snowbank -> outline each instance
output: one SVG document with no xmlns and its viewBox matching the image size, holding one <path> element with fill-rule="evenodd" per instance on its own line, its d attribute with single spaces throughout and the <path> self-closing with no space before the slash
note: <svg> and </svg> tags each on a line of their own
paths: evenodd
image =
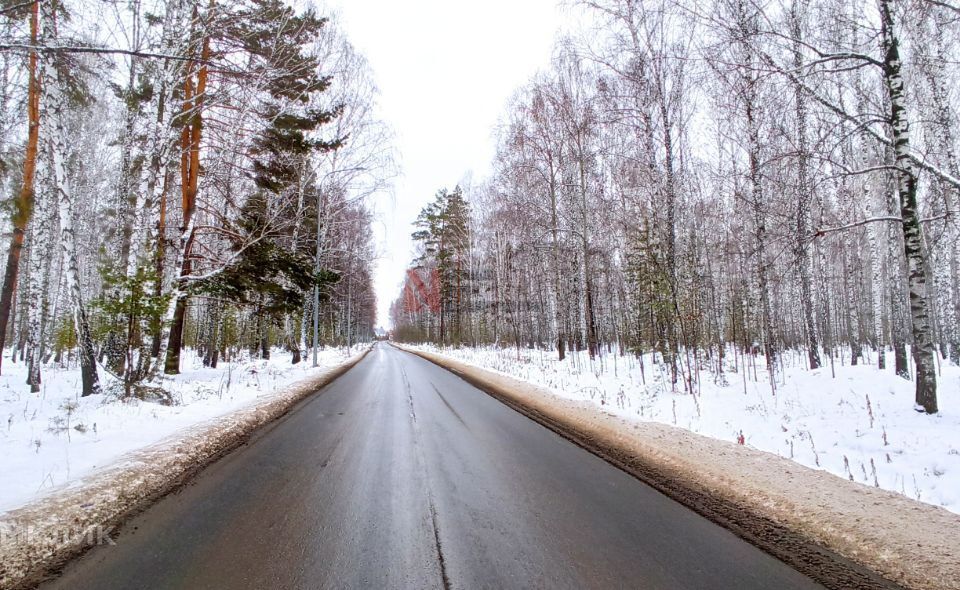
<svg viewBox="0 0 960 590">
<path fill-rule="evenodd" d="M 131 399 L 122 401 L 108 394 L 79 398 L 79 368 L 44 367 L 40 394 L 31 394 L 26 384 L 26 369 L 23 363 L 12 363 L 6 357 L 0 377 L 0 417 L 5 422 L 0 429 L 0 473 L 4 474 L 4 484 L 0 490 L 0 513 L 37 498 L 110 463 L 129 451 L 153 444 L 181 429 L 234 411 L 297 381 L 316 375 L 347 358 L 344 349 L 328 349 L 320 352 L 318 368 L 312 368 L 310 360 L 291 366 L 289 353 L 275 351 L 270 360 L 252 360 L 220 364 L 217 369 L 205 368 L 191 351 L 186 351 L 182 362 L 184 369 L 180 375 L 166 377 L 162 385 L 172 396 L 173 405 Z M 109 392 L 117 384 L 107 375 L 104 390 Z"/>
<path fill-rule="evenodd" d="M 648 420 L 665 411 L 653 398 L 643 402 L 633 390 L 607 390 L 606 400 L 595 390 L 592 402 L 588 393 L 559 395 L 557 389 L 548 389 L 453 358 L 483 359 L 484 351 L 445 351 L 445 355 L 409 349 L 457 373 L 535 419 L 602 456 L 829 586 L 848 588 L 883 587 L 883 581 L 871 576 L 871 571 L 912 589 L 960 589 L 960 516 L 942 508 L 915 501 L 902 494 L 850 481 L 747 446 L 699 435 L 684 429 Z M 782 388 L 776 412 L 757 410 L 757 419 L 750 421 L 758 430 L 770 415 L 776 427 L 818 417 L 830 418 L 827 409 L 802 412 L 789 403 L 789 388 Z M 504 367 L 527 379 L 549 374 L 560 380 L 562 370 L 544 371 L 540 362 L 505 363 Z M 731 431 L 748 430 L 742 402 L 729 401 L 726 410 Z M 710 401 L 705 393 L 700 396 L 701 417 L 723 411 L 724 403 Z M 872 401 L 874 416 L 889 419 L 895 405 L 885 398 L 880 408 Z M 832 400 L 833 412 L 849 421 L 848 404 Z M 693 426 L 691 416 L 678 409 L 678 425 Z M 831 448 L 826 440 L 817 446 L 822 461 Z M 887 425 L 888 431 L 906 432 L 893 421 Z M 569 388 L 580 381 L 572 379 L 555 383 Z M 841 422 L 834 430 L 843 433 L 849 425 Z M 857 388 L 857 382 L 846 380 L 846 387 Z M 614 374 L 622 375 L 627 367 L 619 366 Z M 645 403 L 642 415 L 635 411 Z"/>
<path fill-rule="evenodd" d="M 283 415 L 292 406 L 356 364 L 370 350 L 364 347 L 350 357 L 342 350 L 325 350 L 319 367 L 311 369 L 309 361 L 293 367 L 279 354 L 269 361 L 253 361 L 211 370 L 194 366 L 164 384 L 180 405 L 167 406 L 151 402 L 122 402 L 104 395 L 78 399 L 75 392 L 79 375 L 76 371 L 48 372 L 44 375 L 46 390 L 38 397 L 22 391 L 15 369 L 5 364 L 1 385 L 3 410 L 17 410 L 1 440 L 0 470 L 4 473 L 3 502 L 8 511 L 0 515 L 0 588 L 27 586 L 85 547 L 98 542 L 110 542 L 109 531 L 127 515 L 182 484 L 205 465 L 243 442 L 255 429 Z M 14 509 L 28 499 L 30 503 Z"/>
</svg>

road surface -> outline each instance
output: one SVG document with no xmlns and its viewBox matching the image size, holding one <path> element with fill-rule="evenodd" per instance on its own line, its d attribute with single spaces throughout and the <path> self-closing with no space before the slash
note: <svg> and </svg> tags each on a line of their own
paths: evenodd
<svg viewBox="0 0 960 590">
<path fill-rule="evenodd" d="M 99 546 L 69 566 L 48 588 L 279 589 L 352 588 L 508 588 L 779 589 L 819 588 L 810 579 L 429 362 L 381 343 L 359 364 L 235 452 L 212 465 L 187 486 L 133 519 L 115 536 L 116 546 Z"/>
</svg>

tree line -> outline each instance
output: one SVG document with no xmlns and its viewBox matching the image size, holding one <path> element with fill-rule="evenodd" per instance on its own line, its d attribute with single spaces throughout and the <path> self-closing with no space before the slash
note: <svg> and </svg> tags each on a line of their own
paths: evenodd
<svg viewBox="0 0 960 590">
<path fill-rule="evenodd" d="M 934 0 L 786 0 L 768 3 L 749 0 L 581 0 L 574 3 L 584 17 L 585 33 L 559 40 L 550 66 L 517 90 L 503 114 L 490 178 L 466 191 L 462 204 L 442 195 L 422 213 L 415 238 L 422 253 L 412 268 L 440 300 L 431 308 L 408 282 L 392 310 L 396 336 L 406 340 L 550 348 L 563 360 L 568 349 L 587 351 L 592 359 L 606 350 L 655 354 L 675 388 L 694 393 L 703 374 L 723 382 L 727 371 L 744 369 L 745 359 L 762 359 L 775 391 L 787 360 L 800 356 L 811 370 L 836 363 L 893 363 L 897 375 L 915 381 L 917 411 L 937 412 L 937 372 L 943 363 L 960 364 L 957 119 L 956 92 L 960 6 Z"/>
<path fill-rule="evenodd" d="M 181 351 L 190 346 L 208 366 L 246 354 L 268 359 L 273 346 L 289 350 L 296 364 L 308 349 L 370 340 L 375 320 L 370 196 L 385 186 L 393 169 L 389 131 L 375 115 L 376 90 L 369 67 L 334 21 L 313 9 L 296 10 L 280 0 L 137 0 L 89 3 L 78 0 L 1 0 L 0 180 L 10 218 L 9 246 L 0 301 L 0 349 L 9 350 L 0 361 L 27 363 L 30 391 L 39 391 L 46 362 L 80 364 L 83 396 L 100 392 L 103 371 L 114 376 L 127 396 L 142 391 L 141 384 L 181 370 Z"/>
</svg>

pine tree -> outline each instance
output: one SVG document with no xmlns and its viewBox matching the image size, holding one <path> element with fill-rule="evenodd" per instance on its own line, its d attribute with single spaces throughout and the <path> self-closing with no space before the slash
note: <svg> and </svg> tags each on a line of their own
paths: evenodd
<svg viewBox="0 0 960 590">
<path fill-rule="evenodd" d="M 418 229 L 411 237 L 422 244 L 423 252 L 417 263 L 436 272 L 439 283 L 440 302 L 438 339 L 442 344 L 450 341 L 455 345 L 460 345 L 463 335 L 464 294 L 467 287 L 467 273 L 469 266 L 469 206 L 458 185 L 452 192 L 445 189 L 439 190 L 434 201 L 422 210 L 416 222 Z"/>
<path fill-rule="evenodd" d="M 36 51 L 31 51 L 28 58 L 28 81 L 27 104 L 28 132 L 21 179 L 21 185 L 14 202 L 12 218 L 13 232 L 6 263 L 2 289 L 0 293 L 0 363 L 2 363 L 2 352 L 6 343 L 6 336 L 14 294 L 18 283 L 20 261 L 27 227 L 32 214 L 35 188 L 34 184 L 37 161 L 40 124 L 40 99 L 41 89 L 38 71 L 38 56 Z M 36 45 L 45 41 L 40 34 L 40 0 L 36 0 L 29 5 L 30 37 L 31 44 Z"/>
</svg>

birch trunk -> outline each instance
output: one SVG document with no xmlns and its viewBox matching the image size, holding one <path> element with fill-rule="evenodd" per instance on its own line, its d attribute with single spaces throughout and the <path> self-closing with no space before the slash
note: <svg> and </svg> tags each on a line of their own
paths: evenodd
<svg viewBox="0 0 960 590">
<path fill-rule="evenodd" d="M 748 133 L 749 139 L 748 146 L 749 172 L 751 191 L 751 205 L 753 212 L 755 233 L 754 237 L 757 259 L 757 268 L 758 293 L 761 316 L 761 328 L 763 349 L 770 378 L 771 387 L 774 387 L 776 360 L 772 329 L 771 307 L 769 289 L 768 266 L 765 257 L 767 246 L 766 218 L 761 171 L 759 125 L 756 101 L 756 75 L 751 73 L 748 82 L 748 88 L 745 102 Z"/>
<path fill-rule="evenodd" d="M 47 140 L 52 172 L 53 196 L 57 205 L 68 292 L 72 306 L 79 351 L 82 387 L 82 396 L 101 393 L 97 369 L 94 345 L 83 300 L 73 219 L 73 197 L 65 164 L 68 151 L 64 121 L 65 99 L 56 64 L 48 63 L 44 69 L 44 85 L 45 111 L 49 117 L 49 136 Z M 47 12 L 50 8 L 44 3 L 44 15 L 52 24 L 55 38 L 56 24 Z"/>
<path fill-rule="evenodd" d="M 870 247 L 871 279 L 871 299 L 873 322 L 872 326 L 874 347 L 878 354 L 878 369 L 885 369 L 886 342 L 884 337 L 883 322 L 884 300 L 884 280 L 883 271 L 884 259 L 883 255 L 884 247 L 881 243 L 884 234 L 876 224 L 870 224 L 867 229 L 868 240 Z M 871 204 L 871 194 L 868 183 L 864 183 L 863 197 L 865 213 L 868 217 L 878 216 Z"/>
<path fill-rule="evenodd" d="M 559 229 L 558 206 L 556 179 L 556 173 L 551 161 L 549 183 L 549 190 L 551 221 L 552 273 L 552 288 L 550 296 L 552 330 L 557 350 L 559 361 L 563 361 L 566 355 L 565 344 L 565 337 L 562 327 L 562 313 L 560 304 L 561 298 L 561 259 L 559 239 Z"/>
<path fill-rule="evenodd" d="M 941 316 L 941 339 L 948 349 L 947 353 L 954 364 L 960 365 L 960 326 L 957 309 L 960 287 L 958 283 L 958 233 L 956 217 L 960 205 L 957 189 L 946 183 L 937 181 L 933 184 L 934 201 L 933 212 L 946 217 L 932 262 L 937 298 L 937 306 Z M 942 164 L 950 175 L 960 177 L 960 166 L 955 147 L 954 119 L 949 100 L 949 90 L 945 81 L 944 65 L 949 59 L 945 48 L 944 31 L 948 29 L 949 21 L 938 9 L 932 9 L 934 56 L 923 55 L 922 64 L 929 87 L 933 118 L 927 124 L 931 127 L 928 133 L 942 160 Z"/>
<path fill-rule="evenodd" d="M 932 414 L 937 412 L 935 349 L 927 288 L 928 281 L 927 270 L 923 254 L 923 234 L 917 207 L 917 176 L 913 160 L 910 156 L 910 134 L 899 51 L 899 39 L 894 29 L 893 0 L 879 0 L 881 21 L 882 45 L 884 51 L 883 68 L 890 109 L 890 122 L 896 167 L 896 177 L 902 223 L 905 256 L 908 269 L 908 282 L 912 336 L 912 352 L 916 367 L 916 399 L 917 409 Z"/>
<path fill-rule="evenodd" d="M 34 198 L 34 209 L 27 244 L 28 251 L 27 264 L 27 283 L 29 290 L 27 341 L 27 366 L 28 370 L 27 383 L 33 393 L 40 392 L 41 368 L 45 344 L 45 334 L 49 318 L 49 286 L 51 251 L 56 248 L 52 239 L 53 223 L 50 199 L 52 195 L 49 191 L 50 185 L 45 163 L 46 159 L 42 153 L 38 158 L 37 183 L 41 188 L 39 198 Z"/>
<path fill-rule="evenodd" d="M 821 365 L 816 326 L 814 318 L 814 296 L 811 277 L 809 248 L 810 218 L 809 205 L 812 201 L 809 176 L 807 133 L 807 97 L 798 83 L 794 82 L 794 92 L 796 123 L 796 131 L 798 140 L 797 183 L 796 255 L 800 285 L 801 305 L 808 352 L 809 369 L 818 369 Z M 806 8 L 798 6 L 799 0 L 795 0 L 791 8 L 791 23 L 794 40 L 794 66 L 798 72 L 802 70 L 804 63 L 801 44 L 803 35 L 800 11 Z"/>
</svg>

